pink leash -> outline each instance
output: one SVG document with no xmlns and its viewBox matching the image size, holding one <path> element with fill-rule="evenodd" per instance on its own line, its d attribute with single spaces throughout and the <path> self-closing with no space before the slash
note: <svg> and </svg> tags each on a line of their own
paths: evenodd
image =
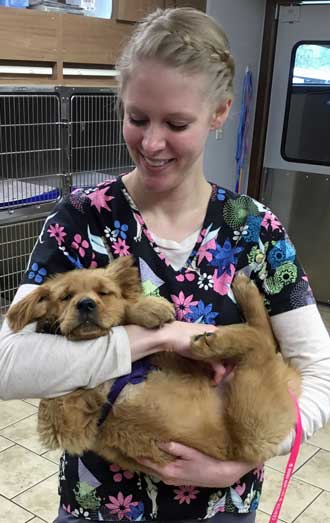
<svg viewBox="0 0 330 523">
<path fill-rule="evenodd" d="M 292 476 L 294 468 L 299 451 L 302 439 L 302 427 L 301 416 L 297 398 L 296 397 L 293 392 L 289 388 L 289 392 L 294 402 L 296 410 L 296 433 L 294 442 L 285 471 L 280 493 L 269 521 L 269 523 L 277 523 L 281 509 L 288 486 L 290 480 Z"/>
</svg>

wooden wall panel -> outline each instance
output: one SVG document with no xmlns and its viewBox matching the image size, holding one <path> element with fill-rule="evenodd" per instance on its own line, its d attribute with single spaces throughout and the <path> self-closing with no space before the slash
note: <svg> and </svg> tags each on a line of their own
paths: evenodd
<svg viewBox="0 0 330 523">
<path fill-rule="evenodd" d="M 117 2 L 116 15 L 117 21 L 135 22 L 137 21 L 147 14 L 155 10 L 157 7 L 164 8 L 166 3 L 165 0 L 120 0 Z"/>
<path fill-rule="evenodd" d="M 56 15 L 49 16 L 49 14 L 29 11 L 29 10 L 0 7 L 0 59 L 5 59 L 26 60 L 31 61 L 36 60 L 49 62 L 57 59 L 58 51 L 58 47 L 57 32 L 58 28 Z"/>
<path fill-rule="evenodd" d="M 123 44 L 130 36 L 133 27 L 127 24 L 121 24 L 111 20 L 100 19 L 67 14 L 59 16 L 63 16 L 63 33 L 62 54 L 63 62 L 94 64 L 114 64 L 118 55 L 119 50 Z"/>
</svg>

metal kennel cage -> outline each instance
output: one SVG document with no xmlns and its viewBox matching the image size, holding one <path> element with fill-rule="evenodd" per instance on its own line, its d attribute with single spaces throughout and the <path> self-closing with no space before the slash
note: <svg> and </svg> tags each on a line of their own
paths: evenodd
<svg viewBox="0 0 330 523">
<path fill-rule="evenodd" d="M 42 88 L 0 88 L 0 312 L 5 312 L 13 297 L 20 281 L 31 251 L 41 229 L 45 218 L 58 200 L 74 188 L 85 187 L 99 183 L 131 168 L 131 161 L 125 144 L 122 137 L 121 123 L 117 109 L 117 97 L 114 89 L 49 87 Z"/>
</svg>

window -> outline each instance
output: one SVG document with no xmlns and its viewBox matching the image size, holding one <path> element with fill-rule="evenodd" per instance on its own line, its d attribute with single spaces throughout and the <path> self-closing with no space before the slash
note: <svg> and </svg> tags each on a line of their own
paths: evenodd
<svg viewBox="0 0 330 523">
<path fill-rule="evenodd" d="M 330 166 L 330 42 L 300 42 L 294 47 L 292 52 L 283 136 L 282 140 L 281 153 L 284 159 L 291 162 L 310 163 Z"/>
</svg>

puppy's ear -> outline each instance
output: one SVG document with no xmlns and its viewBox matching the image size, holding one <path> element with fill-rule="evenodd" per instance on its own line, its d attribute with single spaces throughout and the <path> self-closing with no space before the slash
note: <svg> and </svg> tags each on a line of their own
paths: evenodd
<svg viewBox="0 0 330 523">
<path fill-rule="evenodd" d="M 19 331 L 28 324 L 33 322 L 46 315 L 50 291 L 48 285 L 42 285 L 18 302 L 11 306 L 6 316 L 10 327 L 15 332 Z"/>
<path fill-rule="evenodd" d="M 116 259 L 109 264 L 106 268 L 107 277 L 111 278 L 112 280 L 117 282 L 120 287 L 122 294 L 125 299 L 134 299 L 138 297 L 142 292 L 142 288 L 140 280 L 138 268 L 134 266 L 134 260 L 132 256 L 123 256 Z"/>
</svg>

